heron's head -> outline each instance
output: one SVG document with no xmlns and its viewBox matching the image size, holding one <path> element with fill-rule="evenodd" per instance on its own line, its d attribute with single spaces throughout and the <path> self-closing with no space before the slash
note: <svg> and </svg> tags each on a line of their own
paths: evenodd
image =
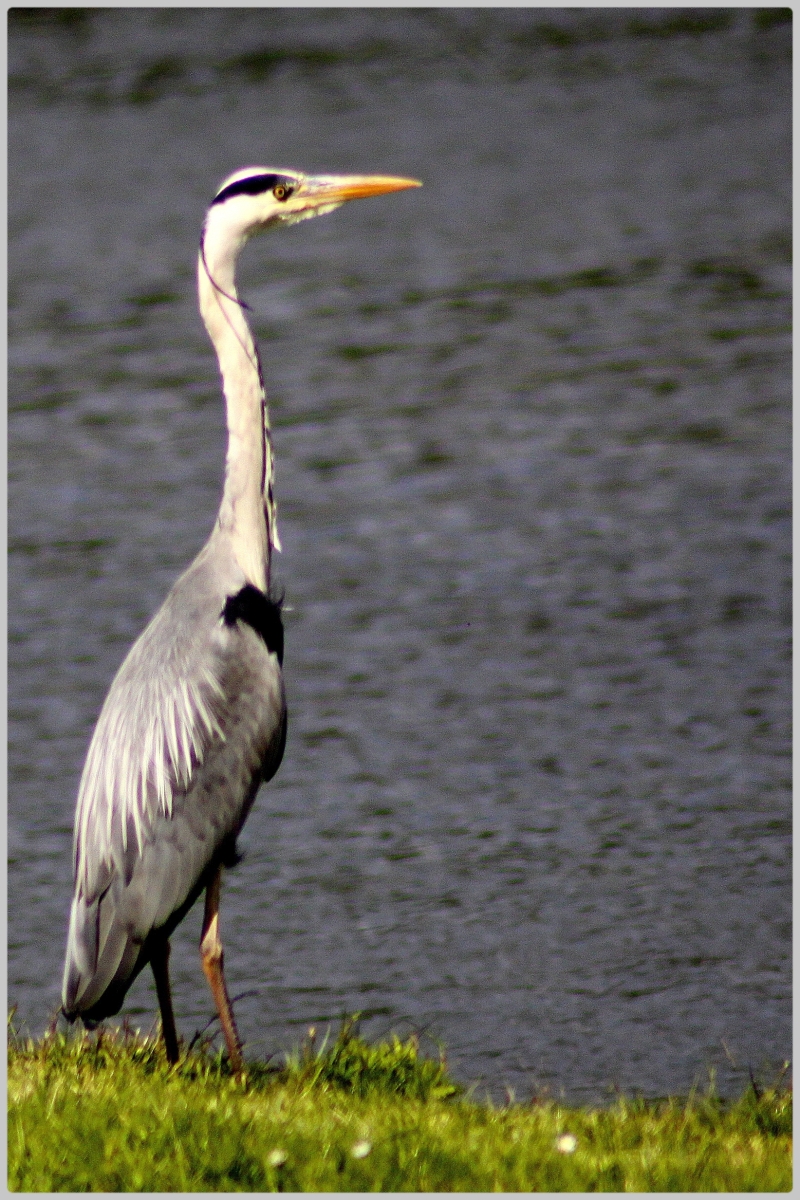
<svg viewBox="0 0 800 1200">
<path fill-rule="evenodd" d="M 236 172 L 225 180 L 210 205 L 206 219 L 206 233 L 213 231 L 238 249 L 253 234 L 274 226 L 287 225 L 332 211 L 349 200 L 420 186 L 417 180 L 388 176 L 312 176 L 289 170 L 264 167 L 249 167 Z"/>
</svg>

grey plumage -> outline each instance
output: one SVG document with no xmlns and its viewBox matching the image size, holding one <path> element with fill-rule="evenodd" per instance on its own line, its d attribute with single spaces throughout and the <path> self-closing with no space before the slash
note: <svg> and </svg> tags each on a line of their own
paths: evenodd
<svg viewBox="0 0 800 1200">
<path fill-rule="evenodd" d="M 168 1057 L 176 1062 L 178 1050 L 167 972 L 170 934 L 205 887 L 207 895 L 200 957 L 218 1008 L 232 1065 L 242 1070 L 241 1049 L 224 980 L 218 922 L 220 868 L 235 857 L 235 841 L 260 785 L 278 770 L 286 741 L 286 710 L 282 670 L 283 635 L 279 607 L 269 597 L 271 554 L 279 549 L 268 411 L 257 351 L 235 290 L 235 266 L 241 249 L 253 233 L 328 212 L 348 200 L 416 186 L 416 181 L 378 176 L 313 176 L 252 166 L 225 180 L 206 214 L 197 266 L 200 309 L 218 358 L 226 404 L 228 436 L 225 483 L 218 517 L 210 538 L 131 649 L 111 685 L 92 736 L 78 794 L 74 844 L 74 886 L 62 990 L 64 1015 L 91 1023 L 118 1012 L 132 981 L 149 961 L 154 969 Z"/>
<path fill-rule="evenodd" d="M 63 997 L 66 1013 L 80 1012 L 93 1021 L 118 1011 L 128 985 L 147 961 L 141 951 L 150 930 L 165 926 L 199 890 L 203 873 L 239 832 L 261 781 L 270 779 L 279 766 L 285 738 L 286 714 L 281 667 L 252 627 L 239 621 L 229 628 L 222 617 L 226 599 L 247 584 L 222 531 L 216 530 L 200 555 L 175 584 L 159 612 L 129 652 L 107 695 L 90 747 L 78 795 L 74 857 L 76 888 L 71 914 Z"/>
</svg>

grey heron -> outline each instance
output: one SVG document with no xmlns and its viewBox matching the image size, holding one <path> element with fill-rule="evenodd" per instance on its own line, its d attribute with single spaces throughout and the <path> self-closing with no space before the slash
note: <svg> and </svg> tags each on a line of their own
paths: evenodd
<svg viewBox="0 0 800 1200">
<path fill-rule="evenodd" d="M 243 1070 L 241 1046 L 225 981 L 218 918 L 222 867 L 235 861 L 235 842 L 261 784 L 273 777 L 283 757 L 287 717 L 282 673 L 283 633 L 280 605 L 270 594 L 271 554 L 279 545 L 273 489 L 273 448 L 259 355 L 236 291 L 235 272 L 238 255 L 253 234 L 332 211 L 346 201 L 419 186 L 416 180 L 386 176 L 313 176 L 276 168 L 248 167 L 225 179 L 206 213 L 198 259 L 199 308 L 218 358 L 226 407 L 228 438 L 224 486 L 219 512 L 210 537 L 128 653 L 110 687 L 91 738 L 77 797 L 73 850 L 74 882 L 62 991 L 62 1010 L 70 1022 L 80 1016 L 88 1026 L 118 1012 L 134 979 L 149 962 L 153 968 L 167 1058 L 176 1063 L 179 1053 L 168 975 L 169 936 L 205 889 L 205 907 L 200 946 L 201 961 L 218 1011 L 232 1069 Z"/>
</svg>

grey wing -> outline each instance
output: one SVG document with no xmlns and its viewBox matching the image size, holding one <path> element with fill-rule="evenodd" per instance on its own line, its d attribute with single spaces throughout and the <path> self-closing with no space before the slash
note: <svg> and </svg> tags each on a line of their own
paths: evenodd
<svg viewBox="0 0 800 1200">
<path fill-rule="evenodd" d="M 109 989 L 118 996 L 117 1012 L 149 932 L 164 926 L 187 901 L 210 863 L 240 828 L 262 779 L 272 776 L 281 758 L 285 733 L 285 702 L 280 666 L 256 632 L 244 623 L 228 627 L 221 620 L 183 621 L 169 600 L 131 650 L 109 691 L 90 745 L 78 795 L 74 855 L 75 881 L 63 985 L 63 1005 L 67 1015 L 97 1009 Z"/>
</svg>

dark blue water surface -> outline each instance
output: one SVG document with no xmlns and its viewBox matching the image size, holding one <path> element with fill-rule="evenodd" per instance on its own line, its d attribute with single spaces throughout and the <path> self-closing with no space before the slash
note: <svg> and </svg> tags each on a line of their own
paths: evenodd
<svg viewBox="0 0 800 1200">
<path fill-rule="evenodd" d="M 790 558 L 791 29 L 784 10 L 320 10 L 216 9 L 18 11 L 10 26 L 9 817 L 9 996 L 23 1025 L 38 1035 L 57 1006 L 71 884 L 71 817 L 87 741 L 109 682 L 130 644 L 210 531 L 220 494 L 225 430 L 215 362 L 195 307 L 194 261 L 203 209 L 226 173 L 248 164 L 416 175 L 425 188 L 361 203 L 259 242 L 247 251 L 240 277 L 261 346 L 275 432 L 290 729 L 284 766 L 261 794 L 243 835 L 244 862 L 226 878 L 222 914 L 228 973 L 249 1055 L 279 1053 L 344 1012 L 362 1011 L 367 1036 L 418 1029 L 445 1043 L 455 1076 L 490 1089 L 600 1099 L 614 1086 L 651 1095 L 686 1091 L 715 1069 L 720 1092 L 742 1091 L 749 1066 L 769 1076 L 790 1054 Z M 199 910 L 174 936 L 174 991 L 180 1033 L 188 1039 L 214 1012 L 198 962 Z M 155 989 L 142 975 L 123 1010 L 145 1031 L 156 1018 Z"/>
</svg>

